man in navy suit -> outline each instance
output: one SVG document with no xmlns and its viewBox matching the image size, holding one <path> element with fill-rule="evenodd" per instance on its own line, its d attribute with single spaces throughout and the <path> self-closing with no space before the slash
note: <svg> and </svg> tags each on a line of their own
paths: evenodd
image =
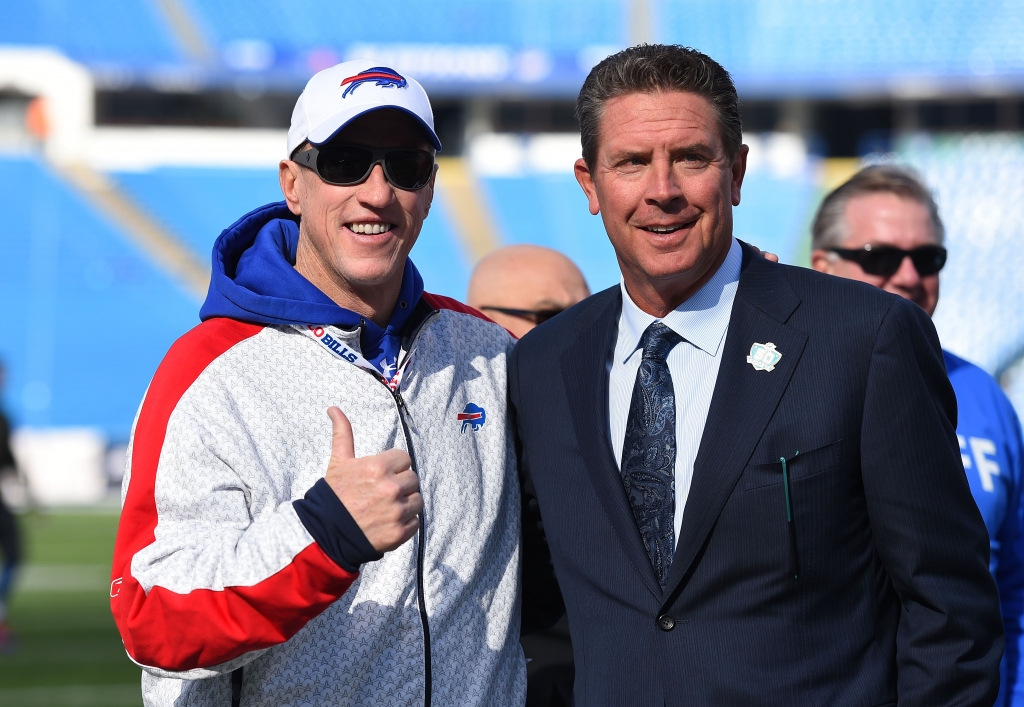
<svg viewBox="0 0 1024 707">
<path fill-rule="evenodd" d="M 643 45 L 610 56 L 591 70 L 576 102 L 584 152 L 575 169 L 593 214 L 600 214 L 622 270 L 622 285 L 598 293 L 525 336 L 513 353 L 509 375 L 524 492 L 524 628 L 568 613 L 576 664 L 575 705 L 991 705 L 996 695 L 1003 640 L 996 589 L 988 570 L 988 538 L 963 471 L 955 430 L 956 407 L 933 326 L 921 308 L 872 287 L 766 261 L 732 237 L 732 207 L 739 204 L 747 151 L 742 144 L 737 95 L 728 73 L 709 57 L 681 46 Z"/>
</svg>

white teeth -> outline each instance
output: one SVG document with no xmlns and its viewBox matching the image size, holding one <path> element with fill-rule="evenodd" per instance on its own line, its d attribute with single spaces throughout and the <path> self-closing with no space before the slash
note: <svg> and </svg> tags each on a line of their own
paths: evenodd
<svg viewBox="0 0 1024 707">
<path fill-rule="evenodd" d="M 373 223 L 353 223 L 347 224 L 349 229 L 358 234 L 365 234 L 374 235 L 384 233 L 390 231 L 394 226 L 389 223 L 371 222 Z"/>
<path fill-rule="evenodd" d="M 667 233 L 672 232 L 679 229 L 681 226 L 652 226 L 645 229 L 657 233 Z"/>
</svg>

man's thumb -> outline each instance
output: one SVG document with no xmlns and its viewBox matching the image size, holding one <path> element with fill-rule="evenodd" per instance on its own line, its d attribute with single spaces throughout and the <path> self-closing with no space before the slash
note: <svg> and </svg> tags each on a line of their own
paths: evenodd
<svg viewBox="0 0 1024 707">
<path fill-rule="evenodd" d="M 332 422 L 332 457 L 341 460 L 354 459 L 354 439 L 351 425 L 347 417 L 338 407 L 333 406 L 328 408 L 327 413 Z"/>
</svg>

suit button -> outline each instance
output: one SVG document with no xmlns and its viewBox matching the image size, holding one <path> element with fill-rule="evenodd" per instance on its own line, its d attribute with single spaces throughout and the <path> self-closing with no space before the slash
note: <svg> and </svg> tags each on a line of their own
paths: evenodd
<svg viewBox="0 0 1024 707">
<path fill-rule="evenodd" d="M 668 615 L 660 615 L 657 620 L 658 625 L 662 630 L 667 632 L 672 630 L 675 625 L 675 619 Z"/>
</svg>

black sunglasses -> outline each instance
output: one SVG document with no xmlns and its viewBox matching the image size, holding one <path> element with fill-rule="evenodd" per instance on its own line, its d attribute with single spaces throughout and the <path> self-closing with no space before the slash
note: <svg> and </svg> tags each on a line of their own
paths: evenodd
<svg viewBox="0 0 1024 707">
<path fill-rule="evenodd" d="M 480 309 L 494 311 L 511 316 L 521 318 L 539 325 L 549 320 L 564 311 L 564 309 L 557 309 L 529 310 L 491 306 L 481 306 Z"/>
<path fill-rule="evenodd" d="M 382 164 L 385 177 L 389 183 L 400 189 L 414 191 L 423 188 L 430 180 L 434 166 L 434 156 L 428 152 L 416 149 L 378 148 L 344 144 L 310 148 L 295 155 L 294 159 L 297 163 L 313 170 L 326 183 L 339 186 L 352 186 L 364 182 L 377 164 Z"/>
<path fill-rule="evenodd" d="M 945 266 L 948 251 L 943 247 L 934 245 L 923 246 L 910 250 L 905 250 L 888 246 L 873 247 L 869 244 L 860 249 L 829 248 L 843 259 L 858 263 L 865 273 L 887 277 L 893 275 L 900 267 L 904 258 L 909 257 L 919 275 L 923 277 L 935 275 Z"/>
</svg>

